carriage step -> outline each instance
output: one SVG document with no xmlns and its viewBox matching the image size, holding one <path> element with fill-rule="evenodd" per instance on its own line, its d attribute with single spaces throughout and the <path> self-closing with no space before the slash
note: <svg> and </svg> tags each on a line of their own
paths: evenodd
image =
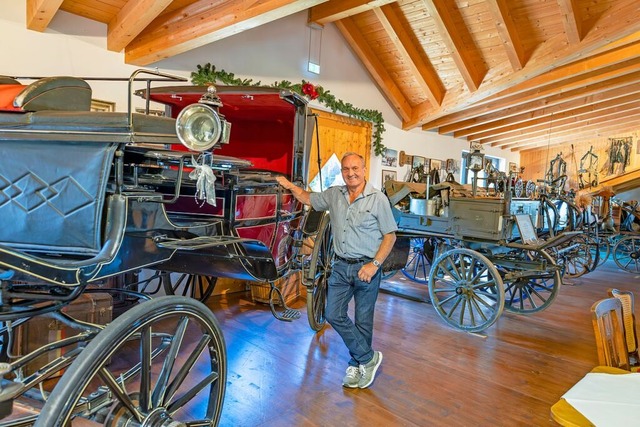
<svg viewBox="0 0 640 427">
<path fill-rule="evenodd" d="M 288 308 L 281 312 L 273 311 L 273 315 L 279 320 L 284 321 L 291 321 L 296 320 L 301 317 L 301 312 L 298 310 L 290 308 Z"/>
<path fill-rule="evenodd" d="M 301 315 L 300 311 L 292 308 L 288 307 L 285 301 L 281 290 L 272 284 L 269 299 L 269 305 L 272 313 L 275 318 L 282 321 L 292 321 L 298 319 Z M 276 310 L 276 305 L 280 305 L 284 309 L 280 312 Z"/>
</svg>

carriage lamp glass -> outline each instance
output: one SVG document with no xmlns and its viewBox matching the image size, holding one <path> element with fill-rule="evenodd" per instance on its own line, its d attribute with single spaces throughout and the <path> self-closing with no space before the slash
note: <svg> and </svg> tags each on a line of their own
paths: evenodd
<svg viewBox="0 0 640 427">
<path fill-rule="evenodd" d="M 467 163 L 470 170 L 477 172 L 484 168 L 484 158 L 485 154 L 481 153 L 479 149 L 473 149 L 475 150 L 468 153 L 468 159 Z"/>
<path fill-rule="evenodd" d="M 208 105 L 202 104 L 192 104 L 183 109 L 178 116 L 176 120 L 176 127 L 177 135 L 183 145 L 192 150 L 197 151 L 203 151 L 211 148 L 220 141 L 221 136 L 225 135 L 228 140 L 229 130 L 224 130 L 222 121 L 218 112 Z"/>
</svg>

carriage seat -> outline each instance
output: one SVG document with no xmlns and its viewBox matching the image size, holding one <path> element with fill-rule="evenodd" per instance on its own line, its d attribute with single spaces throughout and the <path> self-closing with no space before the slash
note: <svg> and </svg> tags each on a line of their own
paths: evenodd
<svg viewBox="0 0 640 427">
<path fill-rule="evenodd" d="M 92 91 L 87 82 L 79 78 L 63 76 L 42 78 L 26 86 L 9 77 L 0 76 L 0 111 L 13 111 L 18 112 L 52 110 L 77 111 L 90 111 Z"/>
</svg>

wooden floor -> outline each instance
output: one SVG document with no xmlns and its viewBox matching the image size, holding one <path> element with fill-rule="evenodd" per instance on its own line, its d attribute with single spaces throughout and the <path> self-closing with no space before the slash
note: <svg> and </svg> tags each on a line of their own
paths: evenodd
<svg viewBox="0 0 640 427">
<path fill-rule="evenodd" d="M 550 406 L 597 363 L 590 313 L 591 303 L 606 296 L 606 289 L 611 286 L 636 291 L 639 276 L 619 270 L 611 260 L 592 273 L 564 284 L 556 301 L 545 311 L 529 316 L 520 316 L 505 312 L 496 324 L 482 334 L 470 334 L 450 328 L 438 317 L 431 305 L 382 292 L 378 300 L 375 323 L 374 348 L 383 352 L 384 360 L 373 385 L 368 389 L 344 389 L 341 385 L 349 354 L 338 336 L 329 326 L 316 335 L 307 325 L 304 300 L 298 304 L 303 316 L 293 323 L 275 320 L 266 306 L 253 304 L 247 292 L 209 298 L 208 304 L 219 318 L 227 342 L 229 365 L 227 391 L 221 426 L 555 426 L 550 417 Z M 415 287 L 399 273 L 387 282 L 387 287 L 427 298 L 426 286 Z"/>
</svg>

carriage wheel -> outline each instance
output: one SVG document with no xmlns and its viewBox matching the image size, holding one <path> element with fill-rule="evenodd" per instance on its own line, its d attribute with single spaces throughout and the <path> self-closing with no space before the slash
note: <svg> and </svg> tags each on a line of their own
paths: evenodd
<svg viewBox="0 0 640 427">
<path fill-rule="evenodd" d="M 526 182 L 525 190 L 525 194 L 527 198 L 531 198 L 531 199 L 535 198 L 537 190 L 537 188 L 536 183 L 530 180 Z"/>
<path fill-rule="evenodd" d="M 597 264 L 597 260 L 593 257 L 599 253 L 592 253 L 592 248 L 597 248 L 597 242 L 590 243 L 590 240 L 584 235 L 578 235 L 569 241 L 566 245 L 574 247 L 571 250 L 562 254 L 564 261 L 564 274 L 566 277 L 573 278 L 579 277 L 593 270 Z"/>
<path fill-rule="evenodd" d="M 408 278 L 419 283 L 427 283 L 431 264 L 435 253 L 435 247 L 430 238 L 411 238 L 411 250 L 405 267 L 400 271 Z"/>
<path fill-rule="evenodd" d="M 167 295 L 176 295 L 187 296 L 203 302 L 212 294 L 217 281 L 217 277 L 182 273 L 174 273 L 166 272 L 160 272 L 163 287 Z"/>
<path fill-rule="evenodd" d="M 446 251 L 434 261 L 429 278 L 429 292 L 431 301 L 439 316 L 447 323 L 459 329 L 470 332 L 482 331 L 494 324 L 502 313 L 504 307 L 505 295 L 502 280 L 495 266 L 484 256 L 472 250 L 461 248 Z"/>
<path fill-rule="evenodd" d="M 112 322 L 91 341 L 68 369 L 55 387 L 36 422 L 35 427 L 87 425 L 120 426 L 166 426 L 199 425 L 213 426 L 218 424 L 224 398 L 227 368 L 225 342 L 219 326 L 212 312 L 200 302 L 190 298 L 174 296 L 162 296 L 137 305 Z"/>
<path fill-rule="evenodd" d="M 611 251 L 611 246 L 607 237 L 599 237 L 598 240 L 597 250 L 598 252 L 598 262 L 597 267 L 603 264 L 609 259 Z M 596 249 L 592 246 L 592 253 Z"/>
<path fill-rule="evenodd" d="M 622 269 L 628 272 L 635 273 L 640 273 L 640 236 L 625 236 L 616 243 L 613 249 L 613 255 L 615 263 Z"/>
<path fill-rule="evenodd" d="M 514 195 L 517 199 L 518 198 L 522 197 L 524 193 L 524 186 L 523 182 L 521 178 L 519 178 L 515 181 L 514 188 Z"/>
<path fill-rule="evenodd" d="M 555 300 L 562 282 L 560 271 L 552 257 L 544 251 L 522 251 L 518 253 L 515 259 L 511 259 L 510 265 L 518 265 L 518 259 L 522 262 L 522 269 L 511 269 L 498 266 L 504 283 L 505 293 L 505 309 L 510 312 L 521 314 L 528 314 L 544 310 Z M 540 263 L 540 268 L 544 265 L 546 269 L 528 268 L 524 263 Z"/>
<path fill-rule="evenodd" d="M 334 253 L 330 220 L 328 213 L 324 212 L 317 233 L 313 239 L 311 255 L 308 263 L 303 264 L 303 274 L 306 279 L 307 289 L 307 314 L 310 327 L 317 332 L 322 329 L 326 322 L 326 308 L 328 281 L 332 271 Z"/>
</svg>

